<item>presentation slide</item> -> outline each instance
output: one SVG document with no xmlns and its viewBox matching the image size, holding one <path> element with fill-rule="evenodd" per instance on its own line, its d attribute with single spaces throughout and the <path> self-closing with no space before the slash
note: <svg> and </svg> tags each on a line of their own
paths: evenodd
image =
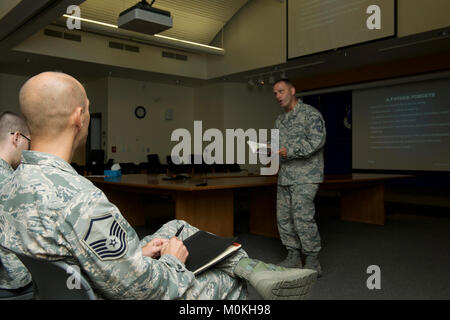
<svg viewBox="0 0 450 320">
<path fill-rule="evenodd" d="M 391 0 L 288 0 L 288 55 L 289 59 L 320 52 L 395 35 L 395 2 Z M 376 5 L 380 10 L 367 12 L 369 7 Z M 379 28 L 373 28 L 377 23 Z"/>
<path fill-rule="evenodd" d="M 354 169 L 406 170 L 421 171 L 450 171 L 450 78 L 445 79 L 353 91 L 352 113 L 352 163 Z"/>
</svg>

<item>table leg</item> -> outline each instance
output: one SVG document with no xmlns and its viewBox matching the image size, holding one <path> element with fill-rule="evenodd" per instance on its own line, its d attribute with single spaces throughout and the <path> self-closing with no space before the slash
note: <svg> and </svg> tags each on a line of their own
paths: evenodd
<svg viewBox="0 0 450 320">
<path fill-rule="evenodd" d="M 196 227 L 202 230 L 210 232 L 220 236 L 231 237 L 234 235 L 234 222 L 233 218 L 234 210 L 233 189 L 226 190 L 210 190 L 186 192 L 180 192 L 175 195 L 176 207 L 176 219 L 183 220 Z"/>
<path fill-rule="evenodd" d="M 385 221 L 384 194 L 384 183 L 377 183 L 377 184 L 365 186 L 359 186 L 355 188 L 342 189 L 341 192 L 340 215 L 341 219 L 343 220 L 367 223 L 371 224 L 384 225 Z"/>
</svg>

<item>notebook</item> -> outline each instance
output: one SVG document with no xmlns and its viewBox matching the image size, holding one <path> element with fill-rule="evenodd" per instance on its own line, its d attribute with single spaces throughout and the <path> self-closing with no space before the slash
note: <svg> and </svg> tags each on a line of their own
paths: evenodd
<svg viewBox="0 0 450 320">
<path fill-rule="evenodd" d="M 187 269 L 197 275 L 203 272 L 228 257 L 241 248 L 241 244 L 235 242 L 238 237 L 230 238 L 222 237 L 203 231 L 199 231 L 183 241 L 189 253 L 188 257 L 185 264 Z"/>
</svg>

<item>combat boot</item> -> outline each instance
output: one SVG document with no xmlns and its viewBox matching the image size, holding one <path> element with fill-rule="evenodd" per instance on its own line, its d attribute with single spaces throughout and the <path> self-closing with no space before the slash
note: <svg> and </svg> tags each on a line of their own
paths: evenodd
<svg viewBox="0 0 450 320">
<path fill-rule="evenodd" d="M 320 277 L 322 276 L 322 269 L 318 259 L 318 255 L 316 254 L 306 254 L 305 257 L 305 263 L 304 268 L 307 269 L 311 269 L 317 271 L 317 276 Z"/>
<path fill-rule="evenodd" d="M 248 281 L 265 300 L 302 300 L 308 298 L 315 282 L 317 277 L 317 272 L 311 270 L 280 267 L 272 264 L 267 264 L 257 260 L 248 258 L 242 258 L 239 262 L 234 271 L 235 275 Z"/>
<path fill-rule="evenodd" d="M 281 262 L 278 265 L 282 267 L 289 268 L 302 268 L 301 252 L 298 250 L 292 249 L 288 249 L 288 253 L 286 259 Z"/>
</svg>

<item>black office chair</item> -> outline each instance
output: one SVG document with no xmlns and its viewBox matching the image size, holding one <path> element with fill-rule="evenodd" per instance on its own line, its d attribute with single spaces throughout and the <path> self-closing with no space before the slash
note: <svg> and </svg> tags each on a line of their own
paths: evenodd
<svg viewBox="0 0 450 320">
<path fill-rule="evenodd" d="M 62 261 L 51 261 L 43 260 L 19 254 L 16 254 L 32 275 L 34 291 L 34 299 L 43 300 L 96 300 L 96 297 L 88 281 L 74 268 Z M 79 280 L 79 287 L 71 289 L 68 287 L 68 283 L 69 276 Z"/>
<path fill-rule="evenodd" d="M 238 165 L 240 164 L 227 164 L 226 167 L 229 172 L 240 172 L 241 170 L 240 166 Z"/>
<path fill-rule="evenodd" d="M 103 173 L 105 169 L 105 164 L 104 160 L 105 156 L 105 151 L 101 149 L 97 149 L 99 150 L 90 150 L 88 154 L 88 159 L 86 165 L 86 169 L 90 174 L 99 175 L 103 174 Z"/>
<path fill-rule="evenodd" d="M 114 159 L 110 159 L 112 158 L 108 159 L 108 160 L 104 166 L 105 168 L 105 170 L 111 170 L 111 166 L 112 167 L 114 163 Z"/>
<path fill-rule="evenodd" d="M 148 154 L 147 157 L 147 173 L 164 173 L 165 171 L 163 166 L 160 162 L 160 160 L 158 154 Z"/>
<path fill-rule="evenodd" d="M 88 281 L 74 268 L 62 261 L 49 261 L 36 258 L 21 254 L 15 253 L 32 275 L 34 295 L 34 299 L 41 300 L 96 300 L 96 297 Z M 79 280 L 79 287 L 71 289 L 69 288 L 68 283 L 69 277 Z"/>
<path fill-rule="evenodd" d="M 226 173 L 227 171 L 226 164 L 213 164 L 213 169 L 215 173 Z"/>
<path fill-rule="evenodd" d="M 190 170 L 191 172 L 191 165 L 185 164 L 175 164 L 172 160 L 171 155 L 167 155 L 169 156 L 166 156 L 166 159 L 169 172 L 173 174 L 188 173 Z"/>
<path fill-rule="evenodd" d="M 215 172 L 224 173 L 236 172 L 240 172 L 241 170 L 239 164 L 214 164 Z"/>
<path fill-rule="evenodd" d="M 135 174 L 140 173 L 140 169 L 139 166 L 133 163 L 119 163 L 119 164 L 121 168 L 121 173 L 124 174 Z"/>
<path fill-rule="evenodd" d="M 202 155 L 191 155 L 191 168 L 192 168 L 194 173 L 206 173 L 210 170 L 209 169 L 208 165 L 204 162 L 203 163 L 203 159 Z M 195 161 L 196 160 L 201 163 L 196 164 Z"/>
</svg>

